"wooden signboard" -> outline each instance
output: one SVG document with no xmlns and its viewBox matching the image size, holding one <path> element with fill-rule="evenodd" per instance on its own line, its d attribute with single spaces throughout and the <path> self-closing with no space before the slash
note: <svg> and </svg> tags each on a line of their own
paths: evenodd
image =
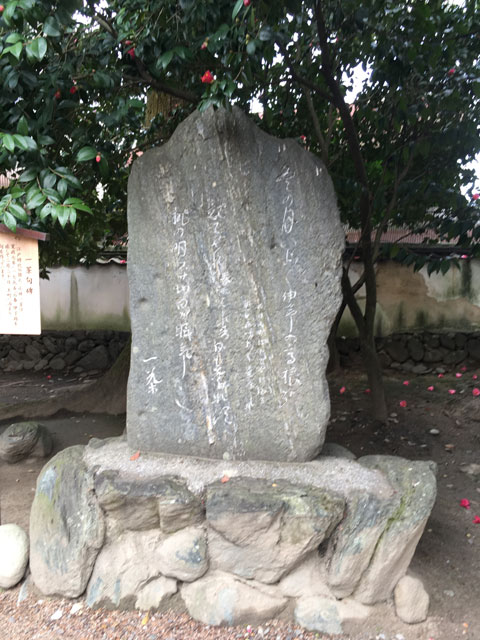
<svg viewBox="0 0 480 640">
<path fill-rule="evenodd" d="M 0 334 L 41 334 L 38 246 L 38 239 L 45 239 L 47 235 L 31 231 L 27 232 L 20 230 L 14 234 L 0 224 Z"/>
</svg>

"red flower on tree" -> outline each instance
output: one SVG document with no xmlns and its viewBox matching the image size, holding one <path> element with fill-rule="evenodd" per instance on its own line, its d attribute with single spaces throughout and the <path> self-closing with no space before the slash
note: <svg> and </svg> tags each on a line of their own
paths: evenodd
<svg viewBox="0 0 480 640">
<path fill-rule="evenodd" d="M 78 90 L 76 86 L 72 86 L 69 91 L 71 95 L 74 95 L 77 91 Z"/>
<path fill-rule="evenodd" d="M 449 76 L 452 76 L 455 72 L 455 68 L 450 68 L 447 73 L 448 73 Z"/>
<path fill-rule="evenodd" d="M 214 82 L 214 78 L 212 74 L 208 69 L 203 75 L 201 78 L 201 82 L 207 84 L 211 84 Z"/>
</svg>

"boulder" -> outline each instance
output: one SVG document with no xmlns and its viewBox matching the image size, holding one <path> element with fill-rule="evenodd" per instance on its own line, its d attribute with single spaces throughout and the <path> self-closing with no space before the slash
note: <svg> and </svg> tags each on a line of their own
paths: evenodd
<svg viewBox="0 0 480 640">
<path fill-rule="evenodd" d="M 330 634 L 342 634 L 342 628 L 341 619 L 335 600 L 319 596 L 311 596 L 309 597 L 301 597 L 297 602 L 294 611 L 294 618 L 296 623 L 309 630 Z"/>
<path fill-rule="evenodd" d="M 356 455 L 348 449 L 342 445 L 335 443 L 331 442 L 327 442 L 322 446 L 321 456 L 328 456 L 347 459 L 354 460 L 356 459 Z"/>
<path fill-rule="evenodd" d="M 102 370 L 107 368 L 110 364 L 110 359 L 107 348 L 103 345 L 98 345 L 80 359 L 78 360 L 76 364 L 86 370 Z M 84 343 L 80 343 L 78 350 L 81 351 L 80 346 Z"/>
<path fill-rule="evenodd" d="M 279 589 L 282 594 L 291 598 L 307 597 L 312 596 L 320 596 L 335 599 L 328 585 L 326 571 L 323 560 L 320 557 L 318 551 L 313 551 L 299 566 L 295 568 L 279 582 Z"/>
<path fill-rule="evenodd" d="M 209 625 L 234 626 L 244 624 L 260 624 L 280 614 L 289 601 L 274 588 L 252 580 L 247 581 L 226 573 L 215 571 L 192 583 L 184 584 L 181 589 L 181 594 L 189 614 L 195 619 Z"/>
<path fill-rule="evenodd" d="M 156 552 L 163 538 L 158 530 L 136 532 L 125 532 L 116 540 L 104 546 L 99 554 L 87 588 L 86 601 L 89 606 L 95 608 L 99 607 L 129 609 L 134 608 L 143 588 L 151 582 L 162 577 L 160 562 Z M 147 590 L 144 595 L 149 598 L 151 594 Z"/>
<path fill-rule="evenodd" d="M 201 523 L 204 519 L 204 512 L 201 500 L 187 489 L 185 483 L 171 477 L 159 477 L 147 480 L 141 478 L 133 480 L 125 478 L 115 471 L 106 471 L 95 475 L 95 491 L 101 506 L 107 516 L 107 529 L 109 539 L 113 539 L 126 530 L 144 530 L 160 526 L 161 531 L 165 533 L 172 533 L 185 527 Z"/>
<path fill-rule="evenodd" d="M 83 462 L 83 446 L 78 445 L 63 450 L 50 460 L 39 475 L 30 518 L 30 568 L 34 582 L 41 592 L 47 595 L 57 595 L 69 597 L 77 597 L 83 593 L 90 577 L 96 557 L 103 543 L 105 527 L 103 515 L 94 495 L 93 479 L 87 471 Z"/>
<path fill-rule="evenodd" d="M 176 580 L 164 577 L 160 577 L 150 581 L 143 587 L 139 590 L 135 605 L 135 609 L 161 611 L 170 608 L 172 596 L 176 593 L 178 589 Z"/>
<path fill-rule="evenodd" d="M 206 533 L 204 528 L 200 527 L 189 527 L 180 530 L 166 538 L 159 546 L 157 551 L 158 559 L 161 568 L 162 574 L 168 577 L 176 578 L 185 582 L 191 582 L 201 577 L 207 570 L 208 566 Z"/>
<path fill-rule="evenodd" d="M 6 428 L 0 436 L 0 458 L 6 462 L 12 464 L 29 457 L 35 457 L 44 458 L 51 454 L 53 446 L 53 441 L 50 432 L 42 424 L 32 421 L 16 423 Z"/>
<path fill-rule="evenodd" d="M 386 496 L 366 493 L 362 491 L 353 490 L 348 492 L 347 499 L 346 513 L 341 525 L 329 540 L 326 552 L 326 560 L 328 583 L 335 596 L 339 598 L 345 598 L 353 593 L 360 580 L 363 573 L 367 568 L 373 555 L 380 536 L 387 526 L 390 519 L 400 505 L 400 499 L 392 492 Z"/>
<path fill-rule="evenodd" d="M 344 500 L 335 493 L 310 487 L 293 485 L 280 481 L 273 483 L 247 479 L 231 479 L 228 483 L 211 485 L 207 490 L 206 505 L 206 514 L 208 526 L 208 546 L 212 568 L 233 573 L 244 578 L 259 580 L 266 583 L 276 582 L 310 553 L 328 536 L 343 516 Z"/>
<path fill-rule="evenodd" d="M 150 150 L 134 162 L 128 184 L 129 262 L 128 270 L 132 332 L 132 357 L 128 388 L 127 436 L 131 449 L 220 459 L 298 461 L 312 460 L 319 452 L 324 440 L 330 409 L 325 373 L 328 360 L 327 338 L 341 300 L 340 281 L 344 238 L 331 181 L 322 162 L 292 140 L 277 139 L 264 133 L 239 108 L 195 112 L 182 122 L 165 145 Z"/>
<path fill-rule="evenodd" d="M 434 462 L 411 461 L 391 456 L 367 456 L 358 460 L 361 464 L 371 469 L 376 469 L 383 472 L 397 492 L 400 502 L 397 508 L 390 518 L 388 524 L 377 543 L 373 557 L 354 594 L 355 599 L 365 604 L 371 604 L 388 599 L 391 595 L 396 584 L 405 574 L 433 507 L 436 495 L 436 466 Z"/>
<path fill-rule="evenodd" d="M 0 588 L 10 588 L 14 586 L 23 578 L 28 561 L 29 552 L 28 537 L 26 533 L 22 528 L 15 524 L 6 524 L 0 526 Z"/>
<path fill-rule="evenodd" d="M 422 622 L 427 619 L 429 604 L 429 596 L 425 589 L 421 580 L 413 575 L 405 575 L 400 579 L 395 588 L 394 593 L 394 601 L 397 616 L 404 622 L 411 624 Z"/>
<path fill-rule="evenodd" d="M 409 352 L 403 342 L 399 340 L 393 340 L 385 344 L 384 349 L 389 356 L 396 362 L 403 363 L 409 358 Z"/>
</svg>

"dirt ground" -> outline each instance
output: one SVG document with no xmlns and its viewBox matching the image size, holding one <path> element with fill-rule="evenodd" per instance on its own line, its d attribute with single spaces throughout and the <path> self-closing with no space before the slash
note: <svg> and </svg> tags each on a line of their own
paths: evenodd
<svg viewBox="0 0 480 640">
<path fill-rule="evenodd" d="M 358 456 L 375 453 L 401 456 L 413 460 L 434 460 L 438 466 L 438 498 L 412 562 L 411 569 L 421 577 L 430 596 L 430 608 L 428 621 L 417 626 L 399 623 L 388 606 L 366 623 L 346 630 L 352 640 L 454 640 L 458 638 L 480 640 L 480 525 L 472 522 L 480 513 L 480 399 L 474 390 L 480 387 L 479 370 L 458 368 L 439 378 L 437 374 L 410 376 L 389 373 L 386 382 L 391 417 L 386 425 L 375 424 L 368 416 L 369 398 L 364 376 L 352 369 L 329 377 L 333 411 L 326 440 L 344 445 Z M 36 478 L 44 462 L 28 460 L 15 465 L 0 464 L 0 523 L 14 522 L 28 529 L 29 508 L 34 494 Z M 125 416 L 65 414 L 40 421 L 54 434 L 55 452 L 74 444 L 86 444 L 91 436 L 103 438 L 122 434 L 125 424 Z M 0 403 L 14 399 L 40 399 L 54 394 L 66 393 L 89 380 L 55 375 L 23 373 L 0 376 Z M 11 623 L 10 635 L 0 632 L 0 638 L 73 638 L 78 636 L 64 632 L 26 635 L 16 605 L 19 588 L 0 597 L 0 622 L 4 611 L 5 619 Z M 52 625 L 48 616 L 59 604 L 43 602 L 44 613 L 35 602 L 35 616 L 40 616 L 37 625 Z M 211 637 L 209 629 L 197 625 L 195 633 L 170 633 L 169 640 L 194 637 Z M 302 638 L 299 632 L 266 636 L 264 629 L 253 629 L 247 637 Z M 164 633 L 144 635 L 143 630 L 130 638 L 162 638 Z M 83 638 L 117 638 L 105 634 L 82 634 Z M 220 637 L 246 637 L 242 631 Z M 469 500 L 470 509 L 462 508 L 460 501 Z M 304 633 L 304 639 L 321 636 Z M 12 421 L 3 421 L 0 431 Z"/>
</svg>

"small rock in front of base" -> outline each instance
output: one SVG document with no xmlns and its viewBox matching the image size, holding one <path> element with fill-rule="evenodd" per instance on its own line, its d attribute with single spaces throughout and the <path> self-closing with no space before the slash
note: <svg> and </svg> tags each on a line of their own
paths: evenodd
<svg viewBox="0 0 480 640">
<path fill-rule="evenodd" d="M 317 596 L 303 597 L 298 599 L 294 612 L 295 622 L 308 630 L 331 634 L 342 634 L 342 627 L 339 612 L 337 608 L 335 600 L 330 599 Z"/>
<path fill-rule="evenodd" d="M 22 460 L 30 456 L 41 457 L 47 457 L 52 451 L 53 444 L 51 435 L 45 427 L 37 422 L 28 421 L 13 424 L 6 428 L 0 437 L 0 458 L 9 464 L 13 464 Z"/>
<path fill-rule="evenodd" d="M 429 603 L 429 596 L 424 587 L 422 581 L 418 578 L 411 575 L 406 575 L 397 582 L 394 592 L 394 599 L 397 616 L 404 622 L 411 624 L 422 622 L 427 618 Z"/>
<path fill-rule="evenodd" d="M 29 544 L 26 532 L 22 528 L 15 524 L 6 524 L 0 526 L 0 588 L 10 588 L 16 585 L 23 577 L 28 562 L 29 550 L 28 552 Z"/>
<path fill-rule="evenodd" d="M 244 624 L 261 624 L 266 621 L 277 616 L 287 605 L 288 600 L 279 593 L 277 589 L 254 580 L 244 580 L 230 574 L 218 571 L 214 571 L 192 583 L 185 583 L 181 589 L 181 594 L 190 616 L 208 625 L 233 626 Z"/>
</svg>

